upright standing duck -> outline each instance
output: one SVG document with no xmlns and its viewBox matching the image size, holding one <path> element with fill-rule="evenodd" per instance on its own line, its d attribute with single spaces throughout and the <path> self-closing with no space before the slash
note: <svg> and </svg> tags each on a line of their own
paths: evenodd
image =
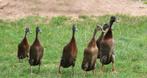
<svg viewBox="0 0 147 78">
<path fill-rule="evenodd" d="M 93 70 L 94 71 L 96 64 L 97 54 L 99 50 L 97 47 L 96 42 L 95 36 L 98 30 L 102 30 L 103 32 L 102 27 L 98 26 L 97 26 L 94 31 L 93 36 L 89 43 L 88 44 L 87 48 L 84 49 L 84 55 L 83 59 L 82 66 L 81 66 L 84 71 L 89 71 Z"/>
<path fill-rule="evenodd" d="M 104 24 L 103 29 L 103 31 L 102 31 L 100 36 L 99 37 L 96 42 L 98 49 L 100 50 L 100 45 L 104 37 L 104 36 L 109 28 L 109 25 L 108 24 Z M 100 52 L 99 50 L 98 53 L 97 58 L 100 58 Z"/>
<path fill-rule="evenodd" d="M 75 65 L 76 58 L 77 54 L 77 48 L 75 36 L 75 33 L 77 29 L 75 25 L 75 23 L 72 27 L 72 37 L 69 43 L 63 48 L 63 52 L 60 63 L 59 68 L 59 73 L 61 73 L 60 69 L 62 65 L 63 68 L 67 68 L 71 66 L 72 66 L 72 70 Z"/>
<path fill-rule="evenodd" d="M 32 72 L 32 67 L 30 66 L 34 66 L 39 65 L 39 69 L 40 71 L 41 60 L 43 56 L 43 52 L 44 50 L 38 38 L 38 33 L 41 32 L 40 28 L 38 27 L 36 27 L 36 36 L 35 40 L 31 46 L 30 49 L 29 55 L 30 55 L 29 59 L 30 69 L 31 74 Z"/>
<path fill-rule="evenodd" d="M 27 27 L 25 30 L 25 35 L 23 39 L 18 45 L 18 49 L 17 56 L 19 60 L 20 63 L 20 60 L 25 58 L 28 57 L 29 48 L 29 44 L 26 36 L 27 36 L 27 35 L 30 31 L 31 30 Z"/>
<path fill-rule="evenodd" d="M 115 61 L 114 46 L 114 41 L 112 31 L 112 26 L 115 21 L 116 21 L 116 18 L 117 17 L 113 16 L 110 18 L 110 22 L 109 26 L 110 26 L 102 41 L 100 44 L 100 62 L 102 63 L 102 67 L 101 68 L 103 72 L 103 68 L 105 64 L 106 65 L 112 62 L 112 71 L 115 71 L 114 63 Z"/>
</svg>

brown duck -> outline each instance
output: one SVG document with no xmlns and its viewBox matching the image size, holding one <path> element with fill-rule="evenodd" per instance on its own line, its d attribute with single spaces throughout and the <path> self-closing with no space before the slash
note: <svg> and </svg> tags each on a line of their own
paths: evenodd
<svg viewBox="0 0 147 78">
<path fill-rule="evenodd" d="M 112 26 L 115 21 L 116 21 L 116 17 L 114 16 L 113 15 L 110 19 L 110 21 L 109 26 L 110 26 L 107 32 L 103 38 L 100 44 L 100 62 L 102 63 L 102 67 L 101 68 L 103 72 L 103 66 L 108 64 L 112 62 L 112 71 L 115 71 L 114 63 L 115 61 L 114 46 L 114 41 L 112 31 Z"/>
<path fill-rule="evenodd" d="M 104 24 L 103 29 L 103 31 L 102 31 L 100 36 L 99 37 L 96 42 L 98 49 L 100 49 L 100 45 L 102 41 L 104 36 L 109 28 L 109 25 L 108 24 Z M 97 59 L 98 58 L 100 58 L 100 51 L 98 51 Z"/>
<path fill-rule="evenodd" d="M 72 37 L 69 43 L 63 48 L 63 52 L 60 63 L 59 68 L 59 73 L 61 73 L 60 69 L 61 67 L 66 68 L 70 67 L 71 65 L 73 69 L 74 68 L 77 54 L 77 46 L 75 37 L 75 33 L 77 29 L 75 25 L 75 23 L 72 27 Z"/>
<path fill-rule="evenodd" d="M 30 49 L 29 55 L 30 55 L 29 59 L 30 69 L 31 74 L 32 72 L 32 67 L 30 66 L 34 66 L 39 65 L 39 69 L 40 71 L 41 60 L 43 56 L 43 52 L 44 50 L 38 38 L 38 33 L 41 32 L 40 28 L 38 27 L 36 27 L 36 36 L 35 40 L 31 46 Z"/>
<path fill-rule="evenodd" d="M 26 36 L 28 36 L 26 35 L 30 32 L 29 28 L 26 28 L 25 30 L 25 34 L 23 39 L 22 40 L 18 45 L 18 49 L 17 56 L 19 60 L 20 63 L 20 60 L 25 58 L 28 57 L 29 48 L 29 44 Z"/>
<path fill-rule="evenodd" d="M 81 66 L 84 71 L 89 71 L 93 70 L 94 71 L 96 64 L 97 54 L 99 50 L 97 47 L 96 42 L 95 36 L 98 30 L 102 30 L 103 29 L 99 26 L 97 26 L 94 31 L 93 36 L 92 38 L 88 44 L 87 48 L 84 49 L 84 55 L 83 59 L 82 66 Z"/>
</svg>

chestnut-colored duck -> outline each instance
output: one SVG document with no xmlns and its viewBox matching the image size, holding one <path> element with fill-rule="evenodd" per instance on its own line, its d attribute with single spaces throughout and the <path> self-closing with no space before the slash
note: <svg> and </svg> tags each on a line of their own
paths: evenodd
<svg viewBox="0 0 147 78">
<path fill-rule="evenodd" d="M 29 59 L 30 69 L 31 74 L 32 72 L 32 66 L 36 66 L 39 65 L 39 69 L 40 71 L 41 60 L 43 56 L 43 53 L 44 49 L 39 40 L 38 37 L 39 32 L 41 32 L 41 31 L 39 27 L 36 27 L 36 37 L 32 45 L 31 44 L 29 55 L 30 55 Z"/>
<path fill-rule="evenodd" d="M 17 56 L 19 60 L 20 63 L 21 59 L 23 59 L 27 57 L 28 57 L 29 48 L 29 44 L 26 36 L 27 36 L 27 35 L 30 31 L 31 30 L 27 27 L 25 30 L 25 34 L 23 39 L 22 40 L 18 45 L 18 49 Z"/>
<path fill-rule="evenodd" d="M 83 59 L 82 64 L 81 66 L 84 71 L 89 71 L 93 70 L 94 72 L 96 64 L 97 54 L 99 50 L 97 47 L 95 36 L 97 32 L 97 31 L 102 30 L 102 27 L 98 26 L 97 26 L 94 31 L 93 36 L 89 43 L 88 44 L 87 48 L 84 49 L 84 55 Z"/>
<path fill-rule="evenodd" d="M 77 29 L 75 25 L 75 23 L 72 27 L 72 37 L 69 43 L 63 48 L 63 52 L 60 63 L 59 68 L 59 73 L 61 73 L 60 69 L 61 67 L 66 68 L 67 68 L 71 66 L 72 66 L 72 70 L 74 68 L 77 54 L 77 46 L 75 37 L 75 33 Z"/>
<path fill-rule="evenodd" d="M 102 42 L 100 44 L 100 61 L 102 64 L 101 70 L 103 71 L 104 64 L 105 65 L 110 64 L 112 61 L 112 71 L 115 71 L 115 67 L 114 64 L 115 60 L 114 47 L 114 40 L 112 30 L 112 26 L 115 21 L 116 21 L 116 17 L 114 16 L 113 15 L 110 19 L 110 21 L 109 26 L 110 26 L 107 32 L 102 40 Z"/>
<path fill-rule="evenodd" d="M 98 49 L 100 49 L 100 45 L 106 33 L 109 28 L 109 25 L 108 24 L 104 24 L 103 29 L 103 31 L 102 31 L 100 36 L 99 37 L 96 42 Z M 98 58 L 100 58 L 100 51 L 98 51 L 97 59 Z"/>
</svg>

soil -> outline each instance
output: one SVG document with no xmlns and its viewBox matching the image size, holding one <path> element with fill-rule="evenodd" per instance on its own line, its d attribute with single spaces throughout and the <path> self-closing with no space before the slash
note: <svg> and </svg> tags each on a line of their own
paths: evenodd
<svg viewBox="0 0 147 78">
<path fill-rule="evenodd" d="M 142 4 L 144 3 L 138 0 L 135 1 L 131 0 L 0 0 L 0 19 L 15 19 L 22 18 L 28 16 L 36 15 L 45 16 L 49 17 L 62 15 L 69 16 L 89 15 L 98 16 L 113 14 L 124 14 L 134 16 L 143 16 L 143 15 L 147 16 L 147 4 Z"/>
</svg>

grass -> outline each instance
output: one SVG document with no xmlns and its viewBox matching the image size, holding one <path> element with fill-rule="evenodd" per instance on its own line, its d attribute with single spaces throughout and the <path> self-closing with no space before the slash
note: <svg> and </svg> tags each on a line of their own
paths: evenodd
<svg viewBox="0 0 147 78">
<path fill-rule="evenodd" d="M 144 1 L 144 4 L 147 4 L 147 1 Z"/>
<path fill-rule="evenodd" d="M 42 34 L 39 34 L 40 40 L 45 49 L 44 54 L 44 56 L 42 60 L 42 64 L 40 73 L 37 73 L 38 66 L 34 67 L 33 68 L 33 75 L 30 75 L 34 78 L 67 78 L 71 77 L 76 78 L 82 78 L 84 77 L 84 73 L 81 69 L 81 64 L 83 56 L 83 50 L 87 45 L 92 36 L 94 28 L 97 24 L 103 25 L 104 23 L 108 22 L 110 16 L 93 17 L 83 16 L 79 16 L 79 19 L 74 20 L 70 17 L 61 16 L 55 17 L 51 18 L 53 19 L 48 19 L 44 17 L 30 17 L 32 16 L 13 21 L 6 21 L 0 20 L 0 74 L 0 78 L 28 78 L 30 77 L 29 66 L 27 59 L 24 60 L 23 63 L 19 63 L 17 57 L 16 58 L 17 51 L 17 47 L 18 43 L 22 40 L 24 33 L 24 29 L 26 25 L 30 27 L 32 31 L 32 34 L 29 34 L 28 37 L 29 42 L 31 45 L 33 41 L 35 36 L 35 29 L 36 25 L 40 26 L 42 30 Z M 87 72 L 86 78 L 98 78 L 96 77 L 103 78 L 146 78 L 147 76 L 147 61 L 146 63 L 147 57 L 147 43 L 146 45 L 147 38 L 146 33 L 147 35 L 147 30 L 146 32 L 147 26 L 147 17 L 144 16 L 140 17 L 133 17 L 122 15 L 116 15 L 119 19 L 119 23 L 115 23 L 113 27 L 113 32 L 115 40 L 115 44 L 116 62 L 117 73 L 113 74 L 111 71 L 111 64 L 105 66 L 105 71 L 102 75 L 100 72 L 100 63 L 98 59 L 97 62 L 96 73 L 94 76 L 92 72 Z M 76 72 L 74 76 L 71 75 L 71 68 L 66 69 L 62 69 L 62 75 L 57 75 L 58 67 L 59 63 L 62 52 L 62 48 L 70 41 L 71 35 L 71 27 L 73 23 L 76 23 L 78 28 L 78 32 L 76 32 L 76 36 L 78 49 L 78 54 L 75 69 L 74 67 L 75 72 Z M 97 35 L 97 38 L 100 34 L 100 31 Z"/>
</svg>

